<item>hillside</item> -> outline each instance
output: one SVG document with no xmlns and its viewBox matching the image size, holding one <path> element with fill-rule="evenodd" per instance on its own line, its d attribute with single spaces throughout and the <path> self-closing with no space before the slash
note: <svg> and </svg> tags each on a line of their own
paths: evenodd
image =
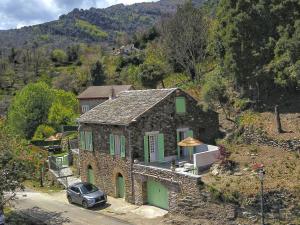
<svg viewBox="0 0 300 225">
<path fill-rule="evenodd" d="M 17 48 L 29 46 L 35 41 L 38 45 L 51 45 L 58 47 L 69 45 L 75 42 L 83 42 L 88 43 L 95 42 L 100 43 L 104 46 L 114 44 L 118 36 L 125 34 L 130 36 L 137 31 L 147 29 L 157 23 L 162 18 L 176 11 L 178 4 L 184 3 L 184 1 L 176 0 L 162 0 L 157 2 L 143 3 L 138 3 L 126 6 L 122 4 L 115 5 L 104 9 L 91 8 L 87 10 L 75 9 L 67 14 L 65 15 L 61 15 L 58 20 L 49 22 L 43 24 L 4 31 L 0 31 L 0 49 L 8 51 L 12 47 Z M 200 5 L 207 0 L 194 0 L 194 5 Z"/>
</svg>

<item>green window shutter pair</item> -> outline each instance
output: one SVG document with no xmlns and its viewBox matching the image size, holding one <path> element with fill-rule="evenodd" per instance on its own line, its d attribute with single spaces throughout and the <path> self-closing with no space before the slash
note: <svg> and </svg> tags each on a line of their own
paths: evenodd
<svg viewBox="0 0 300 225">
<path fill-rule="evenodd" d="M 123 136 L 120 136 L 120 140 L 121 144 L 120 148 L 121 152 L 121 157 L 124 158 L 125 158 L 126 152 L 126 150 L 125 146 L 126 146 L 125 136 L 121 135 Z M 109 138 L 110 148 L 110 155 L 115 155 L 115 139 L 113 134 L 110 134 Z"/>
<path fill-rule="evenodd" d="M 93 151 L 93 143 L 92 132 L 88 131 L 80 131 L 80 147 L 81 149 Z"/>
<path fill-rule="evenodd" d="M 186 113 L 186 104 L 185 97 L 176 97 L 176 103 L 175 101 L 176 109 L 176 113 Z"/>
<path fill-rule="evenodd" d="M 93 151 L 93 143 L 92 132 L 88 131 L 86 132 L 85 133 L 85 149 L 91 151 Z"/>
</svg>

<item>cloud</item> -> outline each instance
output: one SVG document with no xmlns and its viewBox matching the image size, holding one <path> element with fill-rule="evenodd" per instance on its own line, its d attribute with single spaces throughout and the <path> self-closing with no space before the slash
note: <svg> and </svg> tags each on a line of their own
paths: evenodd
<svg viewBox="0 0 300 225">
<path fill-rule="evenodd" d="M 74 9 L 74 8 L 78 8 L 87 9 L 91 7 L 104 8 L 116 4 L 122 3 L 127 5 L 139 2 L 145 2 L 156 1 L 154 0 L 0 0 L 0 30 L 6 29 L 17 28 L 28 25 L 32 25 L 49 21 L 57 19 L 61 14 L 65 14 Z"/>
</svg>

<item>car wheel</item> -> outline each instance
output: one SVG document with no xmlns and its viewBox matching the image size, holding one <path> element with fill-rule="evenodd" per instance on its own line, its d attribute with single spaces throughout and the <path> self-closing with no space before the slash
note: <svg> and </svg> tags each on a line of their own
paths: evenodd
<svg viewBox="0 0 300 225">
<path fill-rule="evenodd" d="M 72 204 L 73 202 L 71 196 L 68 196 L 67 198 L 69 203 Z"/>
<path fill-rule="evenodd" d="M 82 205 L 86 210 L 88 208 L 88 204 L 86 200 L 83 200 Z"/>
</svg>

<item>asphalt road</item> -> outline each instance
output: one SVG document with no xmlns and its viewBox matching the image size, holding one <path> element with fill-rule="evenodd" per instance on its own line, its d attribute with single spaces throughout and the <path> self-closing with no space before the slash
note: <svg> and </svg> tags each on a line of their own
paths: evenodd
<svg viewBox="0 0 300 225">
<path fill-rule="evenodd" d="M 76 205 L 72 205 L 66 202 L 66 199 L 62 199 L 62 196 L 56 199 L 56 198 L 48 194 L 43 193 L 29 192 L 23 193 L 17 193 L 17 198 L 15 202 L 15 207 L 17 211 L 25 215 L 29 215 L 46 224 L 53 225 L 62 225 L 66 224 L 73 225 L 126 225 L 131 224 L 123 220 L 105 215 L 100 211 L 104 209 L 102 207 L 88 210 Z"/>
</svg>

